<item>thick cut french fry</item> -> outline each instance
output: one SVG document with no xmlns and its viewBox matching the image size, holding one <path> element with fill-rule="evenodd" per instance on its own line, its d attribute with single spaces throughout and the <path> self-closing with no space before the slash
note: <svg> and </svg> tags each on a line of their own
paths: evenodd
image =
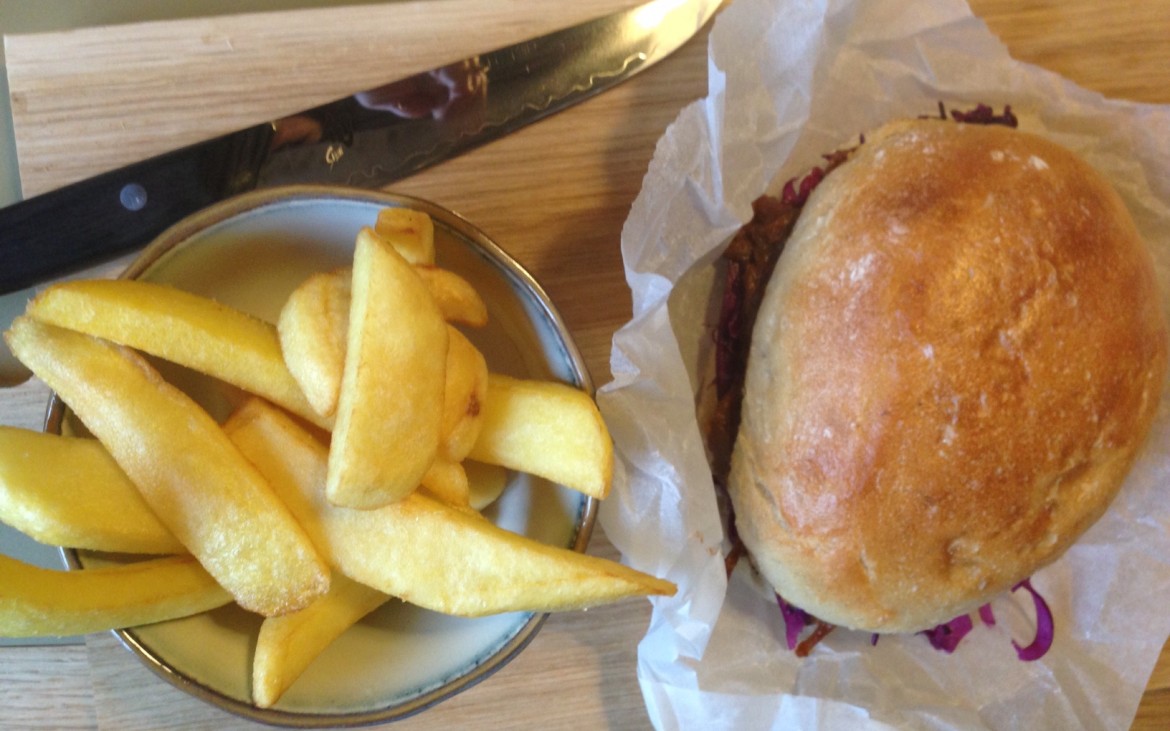
<svg viewBox="0 0 1170 731">
<path fill-rule="evenodd" d="M 394 249 L 373 235 L 359 235 L 355 247 L 352 292 L 345 363 L 329 460 L 327 495 L 334 504 L 354 508 L 372 508 L 398 500 L 415 489 L 437 454 L 442 418 L 448 328 L 431 297 L 412 267 Z"/>
<path fill-rule="evenodd" d="M 506 488 L 508 481 L 508 470 L 497 465 L 491 465 L 471 460 L 467 460 L 462 463 L 468 482 L 468 501 L 471 508 L 477 511 L 481 511 L 497 500 Z"/>
<path fill-rule="evenodd" d="M 64 400 L 125 471 L 160 520 L 244 608 L 267 616 L 300 609 L 327 591 L 330 571 L 307 536 L 258 471 L 237 450 L 216 422 L 185 394 L 166 382 L 143 358 L 127 348 L 22 316 L 16 319 L 5 337 L 14 354 Z"/>
<path fill-rule="evenodd" d="M 313 408 L 324 417 L 332 417 L 336 410 L 345 363 L 351 292 L 351 269 L 347 268 L 313 275 L 303 283 L 290 295 L 280 314 L 278 328 L 283 354 L 289 370 L 300 385 Z M 461 332 L 450 326 L 446 373 L 444 417 L 440 452 L 450 460 L 459 461 L 471 447 L 479 427 L 478 409 L 486 394 L 487 365 L 482 355 Z M 419 273 L 436 270 L 416 268 Z M 444 319 L 451 320 L 444 312 Z"/>
<path fill-rule="evenodd" d="M 445 320 L 452 323 L 481 327 L 487 324 L 489 317 L 486 304 L 472 284 L 455 272 L 432 265 L 415 265 L 415 271 L 423 281 Z M 319 287 L 323 290 L 314 294 L 318 308 L 313 317 L 327 313 L 329 318 L 341 332 L 340 338 L 344 341 L 344 334 L 347 328 L 349 299 L 351 295 L 352 267 L 345 267 L 312 275 L 302 286 L 306 286 L 313 279 L 312 287 Z M 315 327 L 323 324 L 315 321 Z"/>
<path fill-rule="evenodd" d="M 435 264 L 434 226 L 431 217 L 423 212 L 405 208 L 388 207 L 380 210 L 372 231 L 396 249 L 410 264 L 431 265 Z"/>
<path fill-rule="evenodd" d="M 265 618 L 259 632 L 253 662 L 253 698 L 257 707 L 270 708 L 301 675 L 321 652 L 347 629 L 391 598 L 387 595 L 338 573 L 333 576 L 329 592 L 304 609 L 284 616 Z"/>
<path fill-rule="evenodd" d="M 447 461 L 443 459 L 436 459 L 423 477 L 420 487 L 426 490 L 431 496 L 452 507 L 465 508 L 470 507 L 468 476 L 460 463 Z"/>
<path fill-rule="evenodd" d="M 6 556 L 0 556 L 0 636 L 12 638 L 75 635 L 154 623 L 200 613 L 229 603 L 232 598 L 191 556 L 163 557 L 130 564 L 75 571 L 56 571 L 25 564 Z"/>
<path fill-rule="evenodd" d="M 471 459 L 512 469 L 546 478 L 599 499 L 607 495 L 611 484 L 613 465 L 613 447 L 607 428 L 593 399 L 583 391 L 561 383 L 518 379 L 493 373 L 489 377 L 482 424 L 477 440 L 467 456 Z"/>
<path fill-rule="evenodd" d="M 477 438 L 483 422 L 482 407 L 487 395 L 488 371 L 484 356 L 460 331 L 450 326 L 446 362 L 443 414 L 440 433 L 439 456 L 447 461 L 459 462 L 466 458 Z"/>
<path fill-rule="evenodd" d="M 275 326 L 212 300 L 171 287 L 137 280 L 79 280 L 52 285 L 29 303 L 25 314 L 43 322 L 83 332 L 133 348 L 214 377 L 268 399 L 321 426 L 329 427 L 329 421 L 316 414 L 283 360 Z"/>
<path fill-rule="evenodd" d="M 443 315 L 446 321 L 476 327 L 481 327 L 487 324 L 489 316 L 486 304 L 477 291 L 467 280 L 452 271 L 434 266 L 417 265 L 416 271 L 427 287 Z"/>
<path fill-rule="evenodd" d="M 0 520 L 42 543 L 109 552 L 160 554 L 187 552 L 183 546 L 155 515 L 134 485 L 101 444 L 95 439 L 61 436 L 10 427 L 0 427 Z"/>
<path fill-rule="evenodd" d="M 313 409 L 323 417 L 332 417 L 336 410 L 344 364 L 351 297 L 351 268 L 319 273 L 308 278 L 293 291 L 282 308 L 277 325 L 282 353 L 288 369 L 299 384 Z"/>
<path fill-rule="evenodd" d="M 675 585 L 611 561 L 544 544 L 500 528 L 474 512 L 452 508 L 416 492 L 399 501 L 374 510 L 355 510 L 337 507 L 326 500 L 322 489 L 326 468 L 326 448 L 284 413 L 256 399 L 240 407 L 224 427 L 233 440 L 265 475 L 337 570 L 380 591 L 434 611 L 463 616 L 479 616 L 510 611 L 554 611 L 587 607 L 634 596 L 675 593 Z"/>
</svg>

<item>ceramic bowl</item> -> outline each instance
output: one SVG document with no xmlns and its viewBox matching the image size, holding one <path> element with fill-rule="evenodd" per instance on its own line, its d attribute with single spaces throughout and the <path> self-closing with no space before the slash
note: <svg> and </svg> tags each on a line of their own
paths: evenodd
<svg viewBox="0 0 1170 731">
<path fill-rule="evenodd" d="M 593 391 L 583 360 L 548 297 L 530 275 L 482 232 L 453 212 L 426 201 L 398 195 L 343 189 L 296 187 L 250 193 L 199 212 L 166 231 L 139 256 L 123 276 L 170 284 L 200 294 L 274 322 L 288 293 L 309 274 L 350 264 L 357 230 L 373 224 L 378 210 L 389 205 L 423 210 L 434 218 L 437 264 L 461 274 L 477 288 L 489 308 L 490 325 L 464 331 L 486 356 L 490 371 L 521 377 L 555 379 Z M 252 652 L 261 619 L 233 605 L 185 619 L 115 632 L 122 643 L 160 677 L 189 693 L 233 713 L 265 723 L 296 727 L 327 727 L 379 723 L 406 717 L 472 686 L 506 664 L 536 635 L 545 615 L 518 612 L 476 619 L 451 618 L 394 600 L 360 622 L 327 648 L 272 709 L 254 707 L 250 690 Z M 484 513 L 497 524 L 546 543 L 584 551 L 595 517 L 594 500 L 527 475 L 513 474 L 501 499 Z M 225 385 L 161 362 L 160 371 L 222 421 L 238 399 Z M 73 434 L 81 429 L 59 401 L 50 408 L 49 429 Z M 74 568 L 100 564 L 113 558 L 68 550 L 65 558 Z"/>
</svg>

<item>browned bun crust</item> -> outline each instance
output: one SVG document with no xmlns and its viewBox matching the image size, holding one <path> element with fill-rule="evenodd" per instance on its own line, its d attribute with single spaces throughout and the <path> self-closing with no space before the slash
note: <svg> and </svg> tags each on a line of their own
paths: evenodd
<svg viewBox="0 0 1170 731">
<path fill-rule="evenodd" d="M 784 598 L 825 621 L 874 633 L 924 630 L 972 610 L 1061 555 L 1108 507 L 1146 437 L 1159 402 L 1167 362 L 1167 332 L 1149 254 L 1123 204 L 1110 185 L 1074 154 L 1044 139 L 1003 127 L 912 120 L 885 126 L 821 184 L 809 199 L 767 290 L 753 334 L 740 428 L 728 481 L 740 535 L 759 569 Z"/>
</svg>

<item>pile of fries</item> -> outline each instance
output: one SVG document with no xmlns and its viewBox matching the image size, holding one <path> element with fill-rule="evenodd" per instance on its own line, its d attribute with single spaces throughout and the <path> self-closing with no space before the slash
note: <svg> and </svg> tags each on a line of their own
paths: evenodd
<svg viewBox="0 0 1170 731">
<path fill-rule="evenodd" d="M 70 572 L 43 570 L 0 556 L 0 634 L 11 637 L 75 634 L 142 625 L 198 613 L 230 603 L 264 616 L 255 650 L 252 695 L 257 707 L 271 707 L 324 648 L 363 616 L 394 597 L 434 611 L 463 616 L 581 608 L 632 596 L 674 593 L 673 585 L 617 563 L 541 543 L 498 527 L 480 513 L 501 494 L 511 469 L 536 475 L 597 498 L 606 497 L 614 464 L 610 436 L 590 395 L 561 383 L 513 378 L 490 372 L 484 356 L 458 327 L 482 327 L 489 310 L 471 283 L 435 265 L 433 221 L 424 213 L 387 207 L 356 239 L 352 267 L 313 275 L 290 295 L 275 325 L 175 288 L 134 280 L 75 281 L 52 286 L 37 296 L 4 336 L 15 355 L 53 389 L 93 437 L 73 437 L 0 427 L 0 519 L 43 543 L 102 552 L 144 554 L 141 560 Z M 223 425 L 160 374 L 144 354 L 220 379 L 250 395 Z"/>
</svg>

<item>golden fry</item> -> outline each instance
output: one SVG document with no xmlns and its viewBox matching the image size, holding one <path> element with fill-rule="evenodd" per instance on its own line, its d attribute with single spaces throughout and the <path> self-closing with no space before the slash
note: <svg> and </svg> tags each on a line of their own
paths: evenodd
<svg viewBox="0 0 1170 731">
<path fill-rule="evenodd" d="M 464 278 L 449 270 L 433 266 L 416 265 L 416 271 L 427 287 L 443 315 L 446 321 L 477 327 L 481 327 L 487 324 L 489 318 L 486 304 L 472 285 Z"/>
<path fill-rule="evenodd" d="M 313 275 L 295 289 L 282 308 L 277 325 L 282 355 L 288 370 L 299 385 L 315 413 L 326 420 L 331 419 L 336 411 L 344 365 L 352 289 L 352 269 L 348 267 Z M 487 307 L 471 284 L 455 273 L 432 266 L 418 265 L 414 269 L 426 286 L 445 320 L 475 326 L 486 325 Z"/>
<path fill-rule="evenodd" d="M 313 275 L 292 293 L 281 312 L 278 325 L 283 353 L 288 366 L 314 408 L 323 416 L 332 417 L 336 410 L 347 349 L 346 343 L 351 299 L 350 269 L 344 269 Z M 453 327 L 449 327 L 444 392 L 444 410 L 439 451 L 448 460 L 459 461 L 467 454 L 475 440 L 481 421 L 478 410 L 486 395 L 487 368 L 485 358 L 462 333 Z"/>
<path fill-rule="evenodd" d="M 131 481 L 99 442 L 94 439 L 59 436 L 9 427 L 0 427 L 0 520 L 42 543 L 109 552 L 161 554 L 187 552 L 183 546 L 155 515 Z"/>
<path fill-rule="evenodd" d="M 469 496 L 469 483 L 467 474 L 460 463 L 437 459 L 432 464 L 422 479 L 420 487 L 428 492 L 431 496 L 452 507 L 463 508 L 470 507 Z"/>
<path fill-rule="evenodd" d="M 443 459 L 454 462 L 462 461 L 472 449 L 483 424 L 482 406 L 487 396 L 488 370 L 484 356 L 458 329 L 448 327 L 448 349 L 446 359 L 443 412 L 440 433 L 439 454 Z"/>
<path fill-rule="evenodd" d="M 433 221 L 429 215 L 423 212 L 405 208 L 388 207 L 379 211 L 372 233 L 376 234 L 392 246 L 408 263 L 428 266 L 435 264 L 434 229 Z"/>
<path fill-rule="evenodd" d="M 219 379 L 270 400 L 319 425 L 330 426 L 312 407 L 286 367 L 275 326 L 212 300 L 167 286 L 136 280 L 81 280 L 54 284 L 30 302 L 25 314 L 43 322 L 83 332 L 145 352 Z"/>
<path fill-rule="evenodd" d="M 356 241 L 346 356 L 331 451 L 326 489 L 329 500 L 337 505 L 355 508 L 373 508 L 402 498 L 416 488 L 438 451 L 443 404 L 445 359 L 448 347 L 448 327 L 412 266 L 366 228 Z"/>
<path fill-rule="evenodd" d="M 468 501 L 471 508 L 477 511 L 481 511 L 497 500 L 506 488 L 508 481 L 508 470 L 500 466 L 467 460 L 462 463 L 468 482 Z"/>
<path fill-rule="evenodd" d="M 457 510 L 416 492 L 397 502 L 372 510 L 341 509 L 325 500 L 322 488 L 325 478 L 327 449 L 287 416 L 259 400 L 252 400 L 236 412 L 225 427 L 231 438 L 268 479 L 337 570 L 362 583 L 425 608 L 453 615 L 478 616 L 510 611 L 549 611 L 582 608 L 633 596 L 675 593 L 675 585 L 614 562 L 541 543 L 502 529 L 472 511 Z"/>
<path fill-rule="evenodd" d="M 253 660 L 253 699 L 257 706 L 263 708 L 271 707 L 323 651 L 348 628 L 390 599 L 388 595 L 349 579 L 341 574 L 334 574 L 328 593 L 304 609 L 283 616 L 266 618 L 261 626 Z"/>
<path fill-rule="evenodd" d="M 351 268 L 312 275 L 291 293 L 280 313 L 277 326 L 283 357 L 288 369 L 299 384 L 313 409 L 322 416 L 332 417 L 336 410 L 344 364 L 351 297 Z"/>
<path fill-rule="evenodd" d="M 613 447 L 607 428 L 592 398 L 581 390 L 560 383 L 517 379 L 493 373 L 489 378 L 482 423 L 478 438 L 467 456 L 471 459 L 540 476 L 600 499 L 607 495 L 611 484 L 613 465 Z"/>
<path fill-rule="evenodd" d="M 64 400 L 125 471 L 160 520 L 245 609 L 271 616 L 302 608 L 327 590 L 330 572 L 311 542 L 259 472 L 236 449 L 216 422 L 186 395 L 166 382 L 143 358 L 126 348 L 22 316 L 16 319 L 5 337 L 14 354 Z"/>
<path fill-rule="evenodd" d="M 200 613 L 229 603 L 232 597 L 190 556 L 163 557 L 131 564 L 74 571 L 55 571 L 26 564 L 0 554 L 0 636 L 12 638 L 75 635 L 148 624 Z"/>
</svg>

